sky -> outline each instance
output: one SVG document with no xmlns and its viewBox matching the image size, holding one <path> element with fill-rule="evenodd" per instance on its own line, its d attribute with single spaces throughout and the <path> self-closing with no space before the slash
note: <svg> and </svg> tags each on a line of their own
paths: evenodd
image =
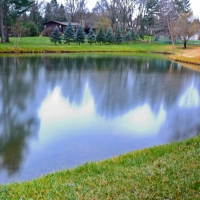
<svg viewBox="0 0 200 200">
<path fill-rule="evenodd" d="M 199 10 L 200 6 L 200 0 L 190 0 L 192 9 L 195 16 L 196 16 L 200 17 L 200 8 Z"/>
<path fill-rule="evenodd" d="M 200 8 L 199 10 L 200 6 L 200 0 L 190 0 L 191 4 L 191 7 L 195 16 L 200 17 Z M 97 0 L 88 0 L 88 4 L 86 5 L 90 8 L 88 9 L 92 9 L 94 7 Z M 57 2 L 62 3 L 64 6 L 65 4 L 65 0 L 57 0 Z M 46 2 L 50 2 L 50 0 L 45 0 Z"/>
</svg>

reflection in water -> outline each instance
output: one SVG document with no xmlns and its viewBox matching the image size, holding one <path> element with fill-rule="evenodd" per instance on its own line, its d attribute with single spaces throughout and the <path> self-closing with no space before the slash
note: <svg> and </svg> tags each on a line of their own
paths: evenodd
<svg viewBox="0 0 200 200">
<path fill-rule="evenodd" d="M 1 58 L 0 79 L 0 170 L 6 170 L 9 176 L 12 176 L 20 172 L 22 166 L 21 166 L 28 153 L 29 139 L 31 137 L 38 133 L 39 127 L 39 120 L 37 116 L 38 100 L 39 100 L 36 88 L 38 83 L 34 84 L 32 83 L 37 81 L 38 73 L 32 73 L 28 70 L 24 69 L 24 67 L 28 68 L 29 65 L 22 61 L 16 58 L 8 59 L 9 58 Z"/>
<path fill-rule="evenodd" d="M 200 121 L 198 117 L 200 113 L 200 75 L 196 72 L 188 70 L 166 60 L 141 57 L 121 56 L 101 56 L 97 55 L 89 56 L 59 56 L 45 56 L 15 57 L 0 57 L 0 183 L 32 179 L 42 174 L 69 167 L 73 167 L 88 161 L 102 159 L 137 149 L 183 139 L 197 134 L 200 130 Z"/>
</svg>

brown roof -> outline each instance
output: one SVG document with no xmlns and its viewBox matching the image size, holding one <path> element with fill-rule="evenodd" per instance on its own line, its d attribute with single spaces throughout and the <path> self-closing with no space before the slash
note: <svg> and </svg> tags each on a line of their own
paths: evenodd
<svg viewBox="0 0 200 200">
<path fill-rule="evenodd" d="M 70 23 L 68 22 L 63 22 L 55 21 L 51 20 L 53 21 L 49 21 L 43 24 L 53 23 L 51 22 L 53 22 L 60 25 L 65 25 L 66 26 Z M 77 22 L 71 22 L 71 26 L 72 25 L 76 26 L 80 24 Z"/>
</svg>

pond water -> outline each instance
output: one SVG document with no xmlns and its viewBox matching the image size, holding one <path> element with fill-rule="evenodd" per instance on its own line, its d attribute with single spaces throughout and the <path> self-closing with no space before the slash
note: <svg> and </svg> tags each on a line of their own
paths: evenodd
<svg viewBox="0 0 200 200">
<path fill-rule="evenodd" d="M 62 54 L 60 55 L 52 55 L 0 56 L 0 183 L 6 183 L 33 179 L 48 173 L 73 167 L 91 161 L 97 161 L 138 149 L 161 144 L 168 143 L 197 135 L 200 130 L 200 73 L 185 68 L 166 59 L 141 56 L 120 55 L 116 56 L 96 55 L 72 55 Z"/>
</svg>

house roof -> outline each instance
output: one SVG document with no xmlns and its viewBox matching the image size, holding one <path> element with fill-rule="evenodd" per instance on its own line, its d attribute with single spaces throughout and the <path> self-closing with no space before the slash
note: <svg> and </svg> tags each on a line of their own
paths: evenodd
<svg viewBox="0 0 200 200">
<path fill-rule="evenodd" d="M 53 23 L 52 22 L 57 24 L 66 26 L 70 23 L 69 22 L 65 22 L 53 21 L 54 20 L 46 22 L 45 21 L 44 25 L 49 23 Z M 77 22 L 71 22 L 71 26 L 72 25 L 76 26 L 80 24 Z"/>
</svg>

